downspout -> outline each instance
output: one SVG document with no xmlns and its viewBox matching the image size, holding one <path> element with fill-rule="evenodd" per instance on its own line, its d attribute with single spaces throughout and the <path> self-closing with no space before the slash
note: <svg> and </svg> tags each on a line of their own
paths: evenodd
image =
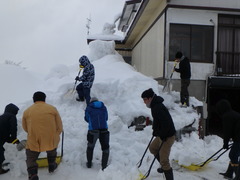
<svg viewBox="0 0 240 180">
<path fill-rule="evenodd" d="M 166 29 L 167 21 L 167 8 L 165 8 L 164 12 L 165 16 L 164 21 L 164 53 L 163 58 L 164 56 L 163 60 L 164 58 L 164 64 L 163 68 L 164 66 L 163 71 L 163 79 L 166 79 L 166 73 L 165 75 L 166 69 L 166 48 L 167 50 L 166 43 L 166 31 L 167 27 Z"/>
</svg>

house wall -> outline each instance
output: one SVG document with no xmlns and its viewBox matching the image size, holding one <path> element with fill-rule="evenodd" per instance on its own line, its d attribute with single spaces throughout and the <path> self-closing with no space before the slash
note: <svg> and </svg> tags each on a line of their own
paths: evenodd
<svg viewBox="0 0 240 180">
<path fill-rule="evenodd" d="M 163 73 L 164 61 L 163 62 L 164 53 L 164 14 L 155 24 L 151 29 L 141 40 L 132 51 L 132 65 L 136 67 L 137 70 L 143 73 L 148 76 L 150 76 L 156 78 L 163 77 Z"/>
<path fill-rule="evenodd" d="M 169 8 L 167 12 L 167 20 L 166 31 L 169 32 L 170 24 L 171 23 L 188 24 L 203 25 L 214 26 L 214 48 L 213 63 L 191 63 L 191 67 L 192 75 L 191 79 L 194 80 L 206 80 L 208 76 L 212 74 L 214 71 L 214 64 L 216 57 L 215 53 L 217 50 L 217 19 L 218 15 L 216 12 L 204 10 L 193 10 Z M 169 62 L 169 34 L 167 34 L 165 51 L 166 53 L 165 57 L 167 71 L 166 72 L 166 76 L 167 78 L 172 70 L 173 62 Z M 178 73 L 174 73 L 173 75 L 173 79 L 178 79 L 180 78 Z"/>
</svg>

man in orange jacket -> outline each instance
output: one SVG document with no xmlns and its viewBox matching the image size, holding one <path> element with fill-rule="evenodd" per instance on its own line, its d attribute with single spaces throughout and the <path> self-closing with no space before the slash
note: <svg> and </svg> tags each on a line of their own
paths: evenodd
<svg viewBox="0 0 240 180">
<path fill-rule="evenodd" d="M 33 98 L 34 104 L 24 111 L 22 119 L 22 127 L 28 134 L 27 138 L 26 151 L 27 159 L 26 161 L 28 174 L 29 176 L 29 180 L 38 180 L 38 166 L 36 162 L 40 153 L 46 151 L 47 153 L 47 157 L 49 166 L 48 167 L 49 173 L 52 173 L 57 167 L 56 159 L 57 153 L 57 149 L 60 139 L 60 135 L 63 130 L 62 121 L 59 114 L 57 110 L 54 106 L 45 103 L 46 96 L 45 93 L 39 91 L 34 93 Z"/>
</svg>

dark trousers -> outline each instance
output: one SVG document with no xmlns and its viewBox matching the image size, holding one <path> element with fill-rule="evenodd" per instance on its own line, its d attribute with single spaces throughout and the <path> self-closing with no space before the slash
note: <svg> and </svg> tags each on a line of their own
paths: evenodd
<svg viewBox="0 0 240 180">
<path fill-rule="evenodd" d="M 234 142 L 231 148 L 229 153 L 229 157 L 231 161 L 232 164 L 239 164 L 240 150 L 240 142 Z"/>
<path fill-rule="evenodd" d="M 99 139 L 102 151 L 102 167 L 103 169 L 106 168 L 109 156 L 109 144 L 110 134 L 108 130 L 89 130 L 87 136 L 87 142 L 88 140 L 87 149 L 87 159 L 90 164 L 92 161 L 94 148 L 97 140 Z"/>
<path fill-rule="evenodd" d="M 5 150 L 3 146 L 5 143 L 6 142 L 1 142 L 0 140 L 0 164 L 2 164 L 3 163 L 5 159 L 4 152 Z M 0 168 L 1 168 L 1 167 L 0 166 Z"/>
<path fill-rule="evenodd" d="M 186 103 L 187 106 L 189 106 L 189 96 L 188 87 L 190 84 L 190 79 L 181 79 L 181 89 L 180 96 L 180 100 L 182 104 Z"/>
<path fill-rule="evenodd" d="M 26 149 L 26 155 L 27 159 L 26 161 L 27 167 L 28 169 L 34 167 L 38 167 L 38 166 L 37 162 L 36 162 L 40 154 L 40 152 L 32 151 L 30 149 Z M 54 163 L 56 158 L 57 153 L 56 149 L 53 150 L 49 151 L 45 151 L 47 152 L 47 156 L 48 160 L 50 159 L 54 159 Z"/>
<path fill-rule="evenodd" d="M 87 106 L 89 103 L 91 98 L 90 95 L 90 88 L 84 88 L 82 83 L 80 83 L 76 88 L 79 98 L 81 99 L 85 98 Z"/>
</svg>

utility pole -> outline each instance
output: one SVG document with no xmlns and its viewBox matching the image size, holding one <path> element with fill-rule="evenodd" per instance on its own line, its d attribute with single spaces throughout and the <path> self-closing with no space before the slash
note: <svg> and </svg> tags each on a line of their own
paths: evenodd
<svg viewBox="0 0 240 180">
<path fill-rule="evenodd" d="M 88 19 L 87 17 L 87 22 L 86 26 L 87 30 L 87 35 L 89 35 L 90 29 L 91 20 L 91 16 L 90 15 Z"/>
</svg>

